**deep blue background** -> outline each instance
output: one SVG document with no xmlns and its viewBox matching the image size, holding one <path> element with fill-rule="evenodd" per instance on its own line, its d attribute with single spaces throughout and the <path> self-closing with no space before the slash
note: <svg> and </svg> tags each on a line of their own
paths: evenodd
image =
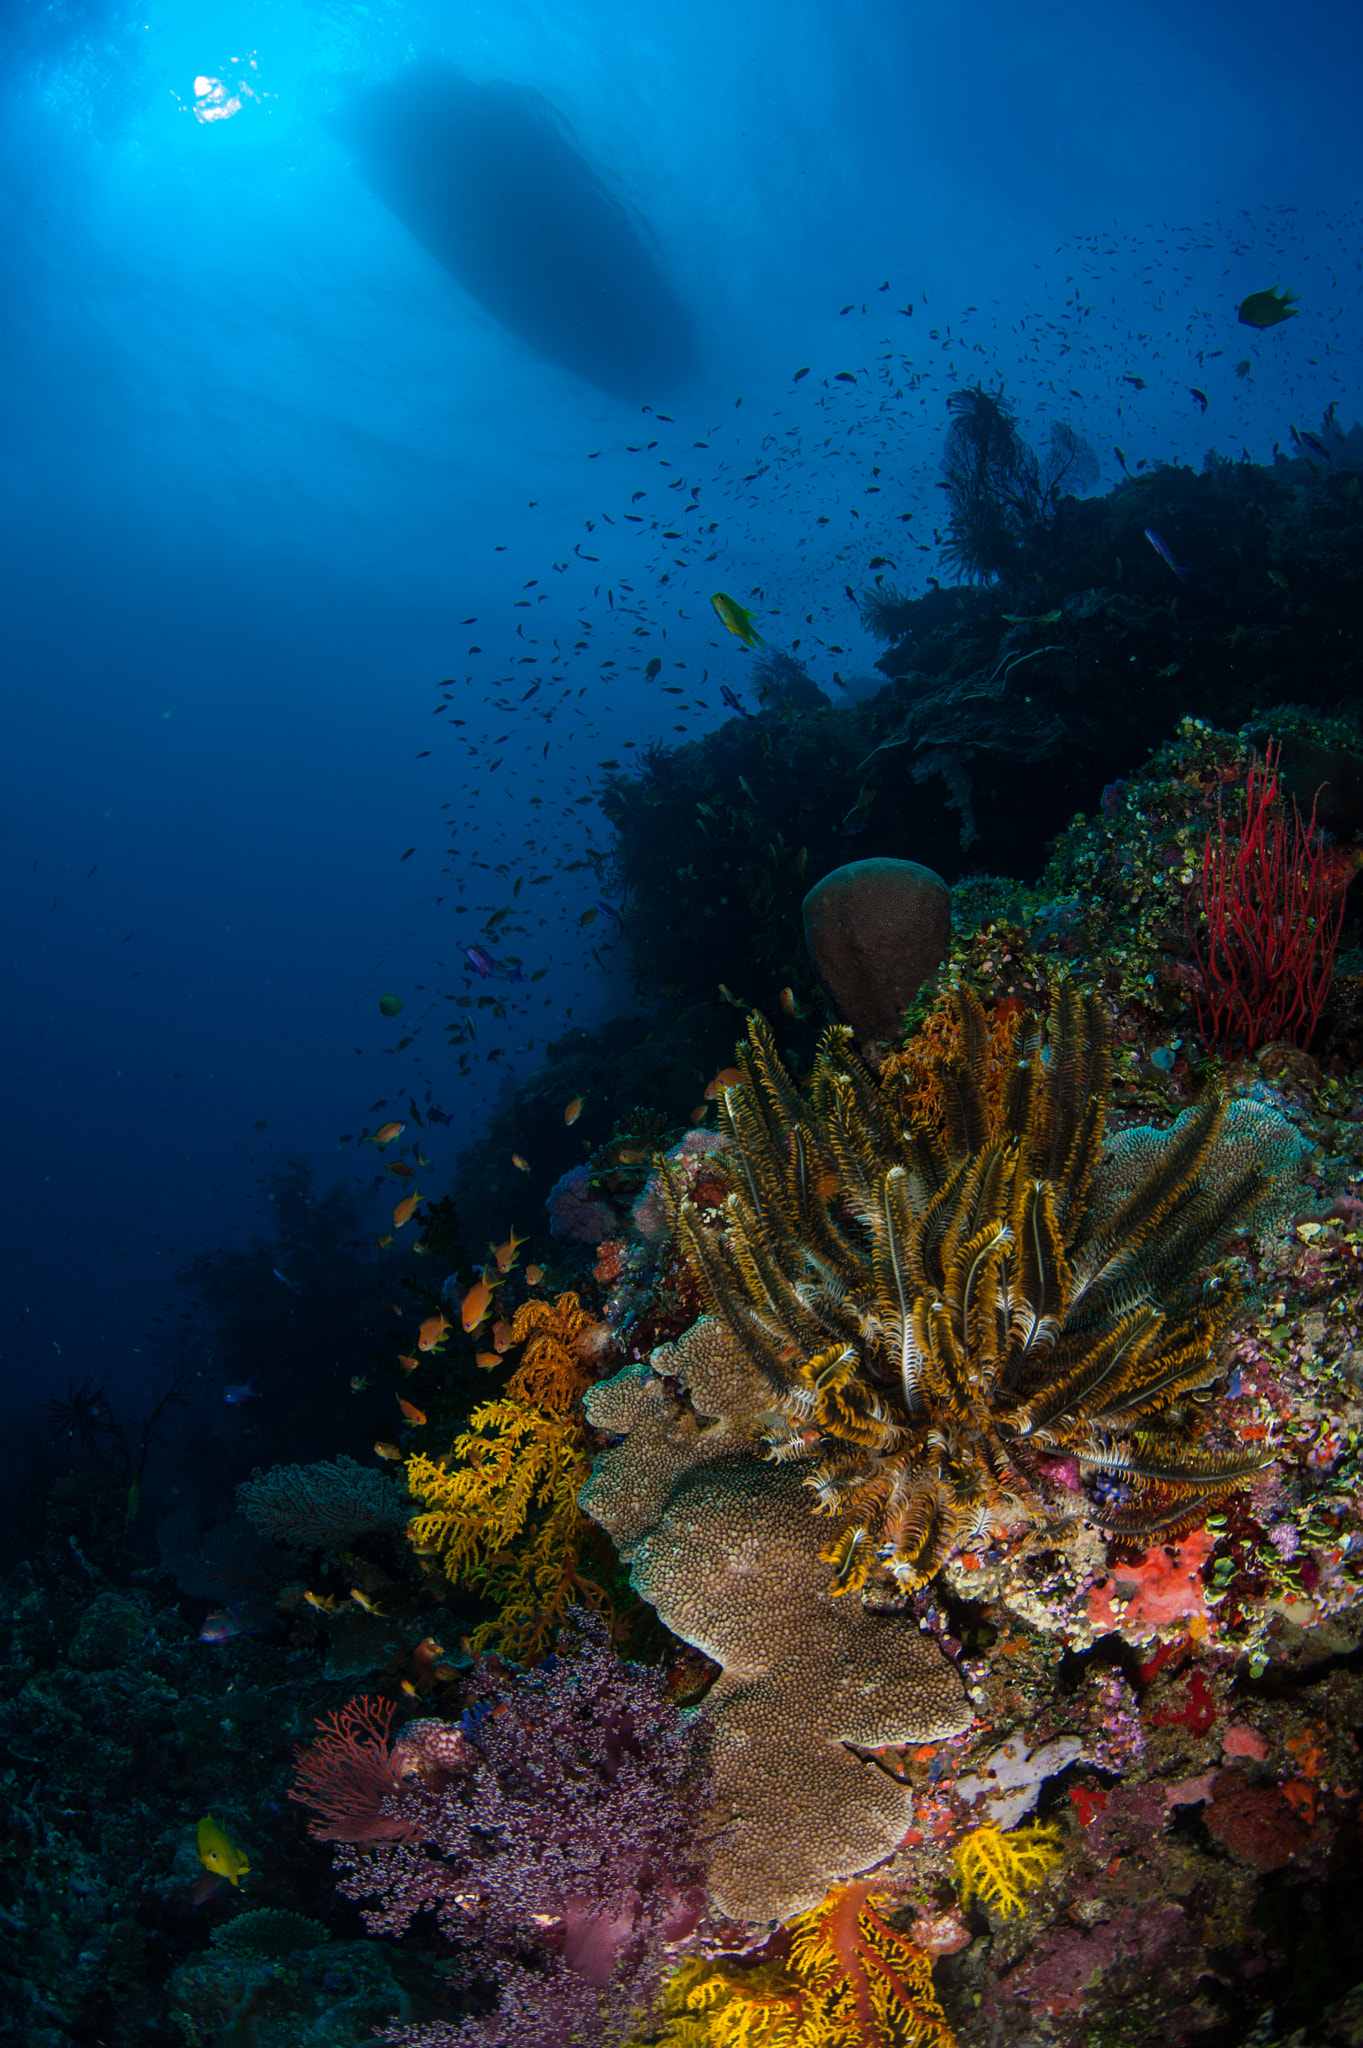
<svg viewBox="0 0 1363 2048">
<path fill-rule="evenodd" d="M 6 1396 L 26 1400 L 94 1371 L 132 1399 L 148 1375 L 148 1334 L 182 1256 L 261 1226 L 261 1175 L 290 1148 L 348 1175 L 366 1168 L 337 1137 L 378 1121 L 369 1104 L 430 1087 L 456 1121 L 426 1144 L 439 1180 L 509 1064 L 629 996 L 606 920 L 578 927 L 597 891 L 589 872 L 561 875 L 591 827 L 590 771 L 631 744 L 719 719 L 718 683 L 743 690 L 745 655 L 709 611 L 713 588 L 753 605 L 770 639 L 800 638 L 820 680 L 866 671 L 876 654 L 842 593 L 883 549 L 909 588 L 936 570 L 934 492 L 947 393 L 957 381 L 1003 378 L 1032 437 L 1066 415 L 1096 443 L 1110 485 L 1117 460 L 1200 460 L 1208 446 L 1258 459 L 1337 399 L 1346 426 L 1359 408 L 1360 177 L 1356 141 L 1363 35 L 1357 7 L 857 0 L 563 4 L 14 6 L 0 65 L 4 580 L 0 1060 L 5 1146 L 0 1362 Z M 658 393 L 668 426 L 544 363 L 476 308 L 368 191 L 325 123 L 346 81 L 378 81 L 422 50 L 544 94 L 651 239 L 697 325 L 704 368 L 690 391 Z M 396 1040 L 471 982 L 460 951 L 524 876 L 522 932 L 496 946 L 548 974 L 514 996 L 502 1063 L 459 1081 L 433 1015 L 402 1054 Z M 1259 337 L 1235 323 L 1241 296 L 1279 281 L 1301 292 L 1301 317 Z M 683 564 L 647 524 L 683 500 L 716 532 Z M 195 119 L 195 75 L 251 89 L 229 120 Z M 703 710 L 644 681 L 654 652 L 689 686 L 708 667 Z M 462 732 L 431 716 L 442 677 L 456 678 Z M 376 1008 L 386 988 L 408 1004 L 392 1024 Z"/>
</svg>

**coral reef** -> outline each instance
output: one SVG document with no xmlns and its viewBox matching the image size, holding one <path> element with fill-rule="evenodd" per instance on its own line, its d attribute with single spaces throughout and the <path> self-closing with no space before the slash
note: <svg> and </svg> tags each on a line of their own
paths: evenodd
<svg viewBox="0 0 1363 2048">
<path fill-rule="evenodd" d="M 609 1235 L 616 1221 L 615 1214 L 609 1204 L 593 1197 L 588 1171 L 584 1165 L 571 1169 L 555 1183 L 545 1203 L 549 1216 L 550 1231 L 554 1236 L 596 1245 Z"/>
<path fill-rule="evenodd" d="M 641 750 L 636 767 L 607 775 L 601 801 L 615 837 L 601 864 L 630 905 L 625 927 L 637 985 L 672 1005 L 715 1000 L 717 981 L 767 1009 L 784 983 L 815 996 L 801 941 L 800 905 L 807 888 L 856 853 L 926 863 L 947 879 L 1000 872 L 1038 885 L 1052 842 L 1080 812 L 1098 812 L 1104 786 L 1117 792 L 1147 751 L 1165 746 L 1187 718 L 1283 739 L 1285 782 L 1306 812 L 1323 780 L 1331 783 L 1338 810 L 1323 795 L 1319 821 L 1343 839 L 1356 829 L 1358 734 L 1303 734 L 1294 763 L 1281 713 L 1287 700 L 1299 726 L 1340 727 L 1358 686 L 1351 641 L 1359 578 L 1355 540 L 1358 476 L 1227 462 L 1211 455 L 1201 472 L 1162 464 L 1098 497 L 1061 499 L 1052 522 L 1033 525 L 1006 587 L 933 589 L 915 599 L 868 593 L 865 618 L 891 642 L 878 665 L 886 680 L 879 696 L 804 710 L 768 708 L 679 747 Z M 1195 583 L 1179 587 L 1143 535 L 1147 526 L 1164 535 L 1180 561 L 1195 563 Z M 1126 895 L 1079 906 L 1128 922 Z M 1209 816 L 1202 816 L 1193 849 L 1197 865 Z"/>
<path fill-rule="evenodd" d="M 1044 1780 L 1064 1770 L 1082 1752 L 1083 1744 L 1076 1735 L 1062 1735 L 1030 1752 L 1020 1734 L 1013 1734 L 984 1760 L 978 1773 L 957 1776 L 954 1788 L 956 1796 L 972 1804 L 983 1800 L 981 1827 L 974 1831 L 983 1838 L 987 1833 L 1011 1829 L 1035 1808 Z"/>
<path fill-rule="evenodd" d="M 220 1953 L 261 1961 L 279 1961 L 298 1951 L 314 1948 L 329 1941 L 331 1937 L 325 1926 L 307 1916 L 284 1909 L 255 1908 L 244 1912 L 214 1928 L 211 1939 L 213 1948 Z"/>
<path fill-rule="evenodd" d="M 1003 1830 L 1013 1824 L 1007 1819 L 1002 1826 L 990 1823 L 972 1829 L 954 1845 L 953 1856 L 962 1906 L 977 1898 L 1004 1919 L 1023 1914 L 1025 1893 L 1041 1882 L 1046 1873 L 1064 1861 L 1060 1827 L 1037 1825 L 1010 1835 Z"/>
<path fill-rule="evenodd" d="M 394 1707 L 391 1701 L 357 1697 L 342 1709 L 316 1722 L 321 1738 L 296 1752 L 295 1782 L 288 1796 L 314 1810 L 308 1829 L 314 1839 L 351 1842 L 411 1839 L 410 1823 L 385 1811 L 384 1804 L 398 1788 L 399 1781 L 391 1760 L 390 1739 Z"/>
<path fill-rule="evenodd" d="M 329 1709 L 336 1693 L 311 1631 L 282 1628 L 217 1644 L 203 1643 L 159 1565 L 131 1563 L 131 1577 L 113 1579 L 64 1537 L 52 1540 L 0 1585 L 0 2040 L 8 2048 L 62 2048 L 72 2040 L 198 2048 L 251 2010 L 260 2048 L 287 2048 L 306 2023 L 325 2048 L 362 2048 L 374 2029 L 436 2008 L 440 1986 L 428 1966 L 354 1941 L 338 1926 L 327 1853 L 308 1840 L 285 1796 L 292 1743 L 312 1716 Z M 252 1869 L 237 1891 L 204 1871 L 196 1846 L 196 1824 L 211 1811 L 246 1849 Z M 286 1946 L 265 1956 L 252 1933 L 268 1941 L 271 1927 Z"/>
</svg>

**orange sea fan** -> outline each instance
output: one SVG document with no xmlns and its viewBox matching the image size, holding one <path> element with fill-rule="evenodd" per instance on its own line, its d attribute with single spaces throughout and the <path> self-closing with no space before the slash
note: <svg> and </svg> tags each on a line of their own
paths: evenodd
<svg viewBox="0 0 1363 2048">
<path fill-rule="evenodd" d="M 556 1414 L 566 1414 L 593 1380 L 583 1361 L 597 1326 L 583 1309 L 576 1293 L 566 1292 L 551 1303 L 532 1298 L 516 1311 L 511 1332 L 512 1344 L 525 1344 L 524 1353 L 508 1384 L 507 1398 Z"/>
<path fill-rule="evenodd" d="M 1002 1113 L 1006 1084 L 1012 1067 L 1023 1005 L 1014 998 L 1004 998 L 980 1019 L 975 1013 L 961 1010 L 949 991 L 941 996 L 926 1020 L 906 1046 L 889 1054 L 879 1069 L 882 1085 L 897 1082 L 915 1123 L 927 1124 L 940 1135 L 946 1128 L 945 1092 L 951 1073 L 963 1057 L 972 1058 L 975 1048 L 966 1042 L 965 1032 L 983 1027 L 980 1049 L 984 1058 L 984 1091 L 992 1136 L 996 1132 Z"/>
</svg>

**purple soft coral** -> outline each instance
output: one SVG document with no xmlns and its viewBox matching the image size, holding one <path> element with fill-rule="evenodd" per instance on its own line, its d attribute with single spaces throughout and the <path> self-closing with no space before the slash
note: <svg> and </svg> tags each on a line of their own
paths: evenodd
<svg viewBox="0 0 1363 2048">
<path fill-rule="evenodd" d="M 652 1992 L 660 1969 L 659 1946 L 692 1930 L 703 1907 L 694 1826 L 708 1786 L 690 1737 L 658 1671 L 620 1661 L 597 1618 L 578 1614 L 560 1637 L 560 1654 L 521 1678 L 486 1658 L 475 1669 L 463 1754 L 424 1769 L 428 1738 L 409 1744 L 403 1785 L 384 1809 L 408 1826 L 408 1842 L 337 1851 L 347 1897 L 377 1900 L 364 1914 L 371 1931 L 400 1936 L 420 1912 L 434 1911 L 443 1934 L 460 1944 L 462 1982 L 500 1987 L 499 2005 L 492 2015 L 428 2029 L 403 2029 L 387 2038 L 421 2048 L 457 2043 L 496 2048 L 607 2038 Z"/>
<path fill-rule="evenodd" d="M 578 1166 L 565 1173 L 554 1185 L 546 1201 L 551 1235 L 597 1245 L 619 1227 L 615 1211 L 607 1202 L 594 1196 L 586 1166 Z"/>
</svg>

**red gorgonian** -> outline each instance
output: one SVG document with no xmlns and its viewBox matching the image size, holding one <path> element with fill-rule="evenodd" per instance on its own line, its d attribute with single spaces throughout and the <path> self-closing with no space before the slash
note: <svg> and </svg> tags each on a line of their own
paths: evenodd
<svg viewBox="0 0 1363 2048">
<path fill-rule="evenodd" d="M 383 1804 L 394 1799 L 400 1787 L 389 1743 L 395 1704 L 378 1696 L 357 1696 L 335 1713 L 315 1722 L 321 1733 L 317 1741 L 296 1750 L 295 1784 L 288 1797 L 311 1808 L 318 1817 L 309 1821 L 309 1833 L 316 1839 L 351 1843 L 411 1841 L 414 1827 L 410 1818 L 383 1812 Z"/>
<path fill-rule="evenodd" d="M 1238 841 L 1232 843 L 1219 799 L 1216 828 L 1204 841 L 1201 895 L 1206 928 L 1198 932 L 1185 905 L 1189 937 L 1200 968 L 1202 986 L 1193 991 L 1199 1030 L 1206 1044 L 1248 1053 L 1273 1040 L 1305 1046 L 1315 1031 L 1331 982 L 1351 866 L 1346 855 L 1326 845 L 1317 830 L 1315 801 L 1305 821 L 1296 802 L 1286 803 L 1278 783 L 1279 749 L 1269 742 L 1264 759 L 1252 753 L 1245 782 Z"/>
</svg>

